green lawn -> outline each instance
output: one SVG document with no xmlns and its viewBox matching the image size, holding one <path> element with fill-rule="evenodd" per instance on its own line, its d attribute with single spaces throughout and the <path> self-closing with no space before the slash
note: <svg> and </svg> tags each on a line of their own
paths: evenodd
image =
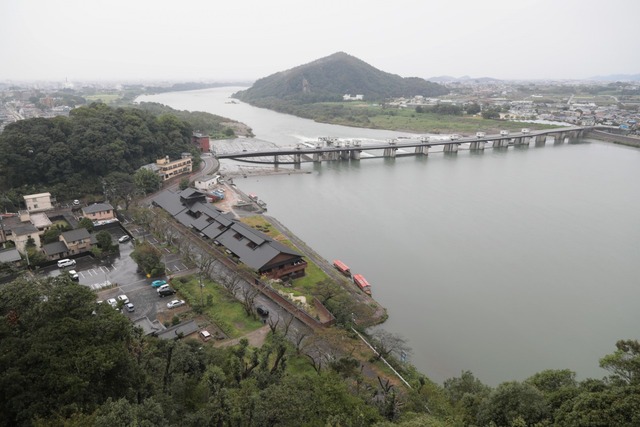
<svg viewBox="0 0 640 427">
<path fill-rule="evenodd" d="M 192 306 L 197 306 L 204 303 L 204 307 L 203 314 L 209 317 L 213 323 L 217 324 L 229 337 L 236 338 L 246 334 L 263 326 L 261 321 L 252 317 L 247 316 L 241 303 L 236 299 L 227 294 L 221 286 L 210 280 L 204 280 L 204 286 L 201 292 L 197 276 L 192 275 L 173 279 L 172 283 L 184 299 Z M 211 305 L 206 305 L 211 295 Z"/>
</svg>

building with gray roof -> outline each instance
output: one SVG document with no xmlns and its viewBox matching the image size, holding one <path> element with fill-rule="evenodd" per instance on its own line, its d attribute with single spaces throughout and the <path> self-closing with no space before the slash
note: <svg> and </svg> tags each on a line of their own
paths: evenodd
<svg viewBox="0 0 640 427">
<path fill-rule="evenodd" d="M 224 213 L 206 202 L 206 194 L 190 188 L 177 193 L 166 190 L 155 197 L 152 202 L 166 211 L 184 226 L 198 231 L 201 235 L 210 239 L 223 246 L 228 254 L 262 275 L 278 279 L 294 278 L 304 276 L 307 264 L 300 253 L 274 240 L 268 236 L 252 228 L 233 218 L 230 214 Z"/>
</svg>

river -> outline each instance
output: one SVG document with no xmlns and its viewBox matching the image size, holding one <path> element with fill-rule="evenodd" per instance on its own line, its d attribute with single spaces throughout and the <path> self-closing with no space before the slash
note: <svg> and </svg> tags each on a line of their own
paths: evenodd
<svg viewBox="0 0 640 427">
<path fill-rule="evenodd" d="M 384 328 L 405 337 L 412 349 L 408 360 L 434 381 L 441 382 L 468 369 L 489 386 L 510 380 L 522 380 L 543 369 L 572 369 L 580 379 L 607 375 L 598 365 L 598 359 L 614 351 L 617 339 L 638 339 L 640 288 L 640 228 L 637 217 L 640 207 L 640 150 L 592 140 L 585 139 L 569 142 L 485 150 L 481 152 L 461 151 L 456 154 L 433 153 L 428 156 L 303 165 L 312 173 L 253 177 L 234 180 L 243 191 L 256 194 L 268 204 L 269 214 L 279 219 L 326 259 L 340 259 L 371 282 L 375 299 L 388 309 L 389 319 Z M 227 104 L 229 95 L 239 88 L 219 88 L 201 91 L 168 93 L 139 98 L 186 110 L 207 111 L 241 121 L 252 127 L 257 138 L 286 146 L 323 136 L 382 139 L 409 134 L 320 124 L 243 104 Z"/>
</svg>

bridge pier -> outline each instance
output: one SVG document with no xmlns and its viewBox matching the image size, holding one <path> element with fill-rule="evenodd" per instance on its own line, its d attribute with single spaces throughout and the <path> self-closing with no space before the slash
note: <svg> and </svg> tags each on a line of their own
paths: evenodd
<svg viewBox="0 0 640 427">
<path fill-rule="evenodd" d="M 383 152 L 383 156 L 385 157 L 394 158 L 396 157 L 396 148 L 385 148 Z"/>
<path fill-rule="evenodd" d="M 344 150 L 339 152 L 339 157 L 344 160 L 348 160 L 350 157 L 350 151 L 348 150 Z"/>
<path fill-rule="evenodd" d="M 313 153 L 313 162 L 318 163 L 322 162 L 321 161 L 321 157 L 320 153 Z"/>
<path fill-rule="evenodd" d="M 428 155 L 429 150 L 429 146 L 425 145 L 426 146 L 416 146 L 414 151 L 416 155 L 422 154 L 423 155 Z"/>
<path fill-rule="evenodd" d="M 499 139 L 493 141 L 493 146 L 494 148 L 507 147 L 509 142 L 509 139 Z"/>
<path fill-rule="evenodd" d="M 274 155 L 274 164 L 276 164 L 276 166 L 279 162 L 279 157 L 278 155 Z"/>
<path fill-rule="evenodd" d="M 353 160 L 360 160 L 361 155 L 361 151 L 359 150 L 352 150 L 350 154 L 350 158 Z"/>
<path fill-rule="evenodd" d="M 294 164 L 300 164 L 301 162 L 301 154 L 297 153 L 295 154 L 293 154 L 293 160 Z"/>
<path fill-rule="evenodd" d="M 553 141 L 556 143 L 563 143 L 565 139 L 566 135 L 565 132 L 561 132 L 554 134 L 554 136 L 555 140 Z"/>
<path fill-rule="evenodd" d="M 446 153 L 454 153 L 458 151 L 459 144 L 455 143 L 450 143 L 445 145 L 444 146 L 444 150 L 442 150 Z"/>
<path fill-rule="evenodd" d="M 485 141 L 475 141 L 470 143 L 470 150 L 484 150 L 485 148 Z"/>
<path fill-rule="evenodd" d="M 546 141 L 546 135 L 539 135 L 535 137 L 535 142 L 536 144 L 540 144 L 544 145 L 544 144 Z"/>
</svg>

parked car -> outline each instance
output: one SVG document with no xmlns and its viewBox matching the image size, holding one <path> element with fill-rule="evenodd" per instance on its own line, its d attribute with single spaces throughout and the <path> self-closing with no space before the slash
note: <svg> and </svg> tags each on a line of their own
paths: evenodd
<svg viewBox="0 0 640 427">
<path fill-rule="evenodd" d="M 530 130 L 529 128 L 522 128 L 521 131 L 521 133 L 526 134 L 527 134 L 531 131 Z"/>
<path fill-rule="evenodd" d="M 158 289 L 158 293 L 159 297 L 163 297 L 176 294 L 176 291 L 168 287 L 163 289 Z"/>
<path fill-rule="evenodd" d="M 123 302 L 125 305 L 129 303 L 130 302 L 128 298 L 125 294 L 122 294 L 117 297 L 118 300 Z"/>
<path fill-rule="evenodd" d="M 185 304 L 185 301 L 183 300 L 172 300 L 171 302 L 167 303 L 167 307 L 168 309 L 172 309 L 183 305 Z"/>
<path fill-rule="evenodd" d="M 479 138 L 484 138 L 486 136 L 485 132 L 476 132 L 476 137 Z"/>
<path fill-rule="evenodd" d="M 76 261 L 72 259 L 62 259 L 57 262 L 57 266 L 60 268 L 68 267 L 77 265 L 76 264 Z"/>
<path fill-rule="evenodd" d="M 131 303 L 130 302 L 125 304 L 125 307 L 128 312 L 134 312 L 135 310 L 135 306 Z"/>
<path fill-rule="evenodd" d="M 269 310 L 265 307 L 261 305 L 257 305 L 259 306 L 256 306 L 256 310 L 257 314 L 263 317 L 267 317 L 269 314 Z"/>
<path fill-rule="evenodd" d="M 460 135 L 456 134 L 451 134 L 453 135 L 450 135 L 449 139 L 452 141 L 460 139 Z"/>
<path fill-rule="evenodd" d="M 80 201 L 78 199 L 74 199 L 76 200 L 73 200 L 73 204 L 74 206 L 78 206 L 80 205 Z"/>
<path fill-rule="evenodd" d="M 211 339 L 212 335 L 207 331 L 205 330 L 203 330 L 199 332 L 199 336 L 204 340 L 202 341 L 207 341 Z"/>
<path fill-rule="evenodd" d="M 79 274 L 75 271 L 77 270 L 69 270 L 68 273 L 71 277 L 71 279 L 75 281 L 79 281 Z"/>
<path fill-rule="evenodd" d="M 168 283 L 164 280 L 156 280 L 152 282 L 151 285 L 154 288 L 158 288 Z"/>
<path fill-rule="evenodd" d="M 124 243 L 130 240 L 130 236 L 128 235 L 122 235 L 118 240 L 119 243 Z"/>
<path fill-rule="evenodd" d="M 117 306 L 117 302 L 115 298 L 109 298 L 107 301 L 107 302 L 111 307 L 116 308 Z"/>
</svg>

